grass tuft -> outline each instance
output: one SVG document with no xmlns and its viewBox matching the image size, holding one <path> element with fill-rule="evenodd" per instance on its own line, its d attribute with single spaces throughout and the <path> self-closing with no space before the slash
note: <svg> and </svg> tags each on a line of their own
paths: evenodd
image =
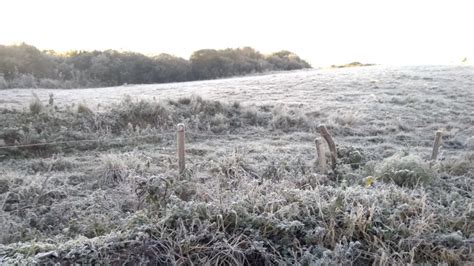
<svg viewBox="0 0 474 266">
<path fill-rule="evenodd" d="M 100 165 L 98 170 L 101 183 L 107 186 L 114 186 L 124 181 L 128 174 L 128 167 L 127 163 L 124 158 L 120 155 L 112 154 L 101 155 L 100 161 Z"/>
<path fill-rule="evenodd" d="M 37 115 L 41 113 L 45 110 L 45 106 L 44 105 L 36 94 L 33 93 L 33 97 L 30 102 L 29 105 L 29 109 L 31 114 Z"/>
<path fill-rule="evenodd" d="M 84 103 L 79 103 L 77 106 L 77 113 L 82 114 L 93 114 L 93 111 Z"/>
</svg>

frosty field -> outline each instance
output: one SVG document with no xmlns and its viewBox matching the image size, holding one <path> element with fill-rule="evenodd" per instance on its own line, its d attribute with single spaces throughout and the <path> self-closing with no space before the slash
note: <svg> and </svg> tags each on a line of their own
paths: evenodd
<svg viewBox="0 0 474 266">
<path fill-rule="evenodd" d="M 0 264 L 26 263 L 175 264 L 273 265 L 278 264 L 326 265 L 331 264 L 381 265 L 415 263 L 447 263 L 451 265 L 469 264 L 473 262 L 474 228 L 473 192 L 474 175 L 474 66 L 421 66 L 399 67 L 374 66 L 370 67 L 300 71 L 207 81 L 149 85 L 126 85 L 118 87 L 73 90 L 21 89 L 0 90 Z M 338 150 L 338 163 L 335 171 L 323 174 L 315 163 L 316 155 L 314 139 L 319 136 L 316 126 L 325 124 L 335 140 Z M 186 124 L 187 171 L 181 179 L 177 174 L 176 141 L 175 130 L 178 123 Z M 436 130 L 444 132 L 438 160 L 429 161 Z"/>
</svg>

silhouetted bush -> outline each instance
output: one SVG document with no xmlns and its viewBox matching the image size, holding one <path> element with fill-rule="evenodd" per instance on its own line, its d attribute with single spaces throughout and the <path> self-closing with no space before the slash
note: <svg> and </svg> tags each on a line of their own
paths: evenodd
<svg viewBox="0 0 474 266">
<path fill-rule="evenodd" d="M 281 52 L 274 53 L 267 57 L 268 62 L 272 65 L 273 70 L 293 70 L 306 68 L 310 68 L 311 66 L 305 61 L 301 59 L 295 54 L 291 52 L 287 51 L 279 51 Z"/>
<path fill-rule="evenodd" d="M 182 58 L 177 57 L 167 54 L 160 54 L 159 56 L 153 57 L 153 61 L 154 65 L 153 70 L 153 80 L 157 82 L 180 82 L 185 81 L 192 80 L 192 73 L 191 62 Z"/>
<path fill-rule="evenodd" d="M 312 67 L 309 64 L 291 52 L 283 51 L 266 56 L 249 47 L 219 50 L 205 49 L 194 52 L 188 60 L 167 54 L 163 54 L 153 57 L 148 57 L 142 54 L 130 52 L 120 52 L 112 50 L 100 51 L 74 51 L 63 54 L 58 54 L 53 51 L 41 51 L 30 45 L 23 44 L 8 46 L 0 45 L 0 89 L 11 88 L 61 88 L 115 86 L 125 84 L 143 84 L 200 80 L 234 76 L 278 70 L 292 70 Z"/>
</svg>

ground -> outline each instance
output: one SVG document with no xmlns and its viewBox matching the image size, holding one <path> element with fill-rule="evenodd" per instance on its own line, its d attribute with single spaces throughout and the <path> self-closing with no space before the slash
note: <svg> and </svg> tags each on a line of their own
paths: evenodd
<svg viewBox="0 0 474 266">
<path fill-rule="evenodd" d="M 474 66 L 423 66 L 401 67 L 371 66 L 367 67 L 299 71 L 219 80 L 153 85 L 139 85 L 92 89 L 58 90 L 0 90 L 1 118 L 0 146 L 41 144 L 41 146 L 0 147 L 0 223 L 0 261 L 7 263 L 48 262 L 189 264 L 193 263 L 258 264 L 316 264 L 353 263 L 357 264 L 434 263 L 462 264 L 473 260 L 472 249 L 474 241 L 472 199 L 474 167 Z M 325 174 L 317 166 L 314 140 L 319 135 L 316 126 L 326 124 L 338 147 L 338 166 Z M 175 127 L 177 123 L 186 123 L 187 170 L 184 176 L 177 175 Z M 443 131 L 442 146 L 437 160 L 429 161 L 436 130 Z"/>
</svg>

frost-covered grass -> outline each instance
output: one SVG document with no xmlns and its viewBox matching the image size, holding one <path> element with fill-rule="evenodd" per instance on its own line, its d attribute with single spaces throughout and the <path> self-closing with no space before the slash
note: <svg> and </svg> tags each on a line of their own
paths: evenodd
<svg viewBox="0 0 474 266">
<path fill-rule="evenodd" d="M 316 185 L 318 176 L 311 174 L 276 181 L 271 179 L 258 180 L 242 171 L 235 171 L 233 177 L 220 172 L 203 181 L 192 175 L 186 181 L 177 181 L 171 172 L 149 177 L 142 176 L 124 186 L 105 191 L 89 188 L 91 194 L 73 205 L 74 195 L 69 192 L 66 199 L 54 197 L 52 191 L 45 195 L 53 202 L 48 212 L 33 217 L 34 210 L 25 212 L 29 225 L 14 217 L 21 216 L 14 211 L 7 212 L 6 233 L 12 235 L 24 232 L 23 240 L 1 246 L 1 253 L 6 262 L 67 262 L 86 263 L 143 262 L 175 264 L 208 263 L 253 264 L 298 263 L 349 264 L 381 263 L 385 264 L 422 262 L 459 264 L 471 260 L 472 204 L 470 198 L 455 191 L 437 189 L 429 192 L 422 188 L 414 189 L 404 188 L 391 184 L 377 183 L 370 187 L 355 185 L 344 187 L 337 184 Z M 45 197 L 28 186 L 29 200 Z M 53 225 L 60 228 L 48 228 L 45 224 L 49 216 Z M 238 168 L 223 162 L 226 168 Z M 76 209 L 76 215 L 69 213 L 71 208 Z M 456 203 L 450 201 L 454 198 L 458 199 Z"/>
<path fill-rule="evenodd" d="M 375 99 L 373 103 L 352 102 L 346 90 L 327 91 L 325 99 L 333 103 L 316 100 L 312 106 L 275 103 L 236 102 L 232 95 L 221 101 L 196 96 L 142 101 L 133 97 L 126 97 L 117 102 L 97 107 L 85 101 L 63 104 L 60 96 L 47 104 L 38 93 L 38 99 L 29 96 L 28 100 L 39 108 L 1 111 L 0 145 L 8 145 L 96 139 L 100 142 L 78 142 L 52 146 L 9 149 L 0 149 L 0 264 L 54 263 L 115 264 L 120 263 L 141 264 L 300 264 L 304 265 L 442 263 L 461 265 L 473 261 L 474 213 L 472 208 L 473 164 L 471 106 L 466 105 L 468 76 L 455 76 L 466 83 L 456 91 L 443 88 L 430 89 L 422 86 L 409 100 L 406 95 L 392 96 L 400 93 L 389 78 L 378 83 L 383 92 L 373 96 L 365 95 L 367 89 L 351 90 L 355 97 Z M 326 123 L 338 146 L 338 164 L 335 172 L 321 174 L 315 163 L 315 125 Z M 178 179 L 175 149 L 175 125 L 180 122 L 186 123 L 187 170 L 184 177 Z M 402 73 L 378 72 L 379 77 L 396 75 L 400 85 L 405 80 L 418 84 L 436 82 L 447 74 L 441 69 L 438 76 L 403 76 L 417 71 L 410 69 Z M 444 129 L 443 143 L 438 162 L 428 162 L 435 130 Z M 275 80 L 293 82 L 294 77 L 319 79 L 306 72 L 276 75 Z M 371 71 L 336 69 L 351 79 L 351 70 L 363 76 Z M 239 79 L 245 87 L 262 77 Z M 299 87 L 295 86 L 292 97 L 297 98 Z M 322 79 L 335 74 L 328 71 Z M 225 84 L 222 80 L 209 83 Z"/>
</svg>

